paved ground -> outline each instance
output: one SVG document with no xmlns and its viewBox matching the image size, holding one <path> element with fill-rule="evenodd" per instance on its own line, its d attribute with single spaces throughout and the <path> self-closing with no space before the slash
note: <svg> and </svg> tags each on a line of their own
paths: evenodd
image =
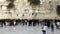
<svg viewBox="0 0 60 34">
<path fill-rule="evenodd" d="M 43 26 L 33 26 L 35 27 L 31 26 L 24 26 L 20 25 L 22 26 L 19 25 L 17 26 L 8 26 L 0 27 L 0 34 L 42 34 L 41 27 Z M 54 34 L 60 34 L 60 29 L 56 30 L 58 29 L 55 28 Z M 50 29 L 47 29 L 47 34 L 51 34 L 51 33 Z"/>
</svg>

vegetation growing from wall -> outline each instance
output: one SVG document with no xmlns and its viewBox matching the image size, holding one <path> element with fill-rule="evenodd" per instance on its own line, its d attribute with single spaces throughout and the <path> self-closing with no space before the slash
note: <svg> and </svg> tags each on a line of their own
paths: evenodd
<svg viewBox="0 0 60 34">
<path fill-rule="evenodd" d="M 57 6 L 56 10 L 58 15 L 60 16 L 60 5 L 57 5 Z"/>
<path fill-rule="evenodd" d="M 39 5 L 40 4 L 40 0 L 28 0 L 28 3 L 29 1 L 31 6 L 31 4 L 35 5 Z"/>
<path fill-rule="evenodd" d="M 5 1 L 13 2 L 16 0 L 7 0 Z"/>
<path fill-rule="evenodd" d="M 12 8 L 16 6 L 12 3 L 10 3 L 7 5 L 7 9 L 11 9 Z"/>
<path fill-rule="evenodd" d="M 15 7 L 14 2 L 16 0 L 6 0 L 10 3 L 7 5 L 7 9 L 9 10 Z"/>
</svg>

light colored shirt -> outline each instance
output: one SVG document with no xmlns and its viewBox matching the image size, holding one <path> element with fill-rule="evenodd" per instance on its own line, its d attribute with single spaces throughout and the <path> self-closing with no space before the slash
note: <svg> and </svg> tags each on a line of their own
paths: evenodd
<svg viewBox="0 0 60 34">
<path fill-rule="evenodd" d="M 43 26 L 43 29 L 41 30 L 46 30 L 47 28 L 47 26 Z"/>
<path fill-rule="evenodd" d="M 59 21 L 58 23 L 57 21 L 57 25 L 60 25 L 59 23 L 60 23 Z"/>
<path fill-rule="evenodd" d="M 14 26 L 16 24 L 15 20 L 14 22 Z"/>
</svg>

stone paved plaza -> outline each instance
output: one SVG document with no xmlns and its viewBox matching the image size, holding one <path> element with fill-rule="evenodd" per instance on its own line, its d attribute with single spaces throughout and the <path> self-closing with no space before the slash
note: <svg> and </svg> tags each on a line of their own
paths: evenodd
<svg viewBox="0 0 60 34">
<path fill-rule="evenodd" d="M 0 34 L 42 34 L 42 30 L 41 27 L 43 26 L 25 26 L 19 25 L 17 26 L 8 26 L 0 27 Z M 60 29 L 57 29 L 55 28 L 54 34 L 60 34 Z M 52 34 L 50 30 L 50 29 L 47 28 L 47 34 Z"/>
</svg>

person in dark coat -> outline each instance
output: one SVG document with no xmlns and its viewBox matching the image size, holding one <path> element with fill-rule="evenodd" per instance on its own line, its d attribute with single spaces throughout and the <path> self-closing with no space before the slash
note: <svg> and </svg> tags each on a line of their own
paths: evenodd
<svg viewBox="0 0 60 34">
<path fill-rule="evenodd" d="M 48 19 L 47 23 L 47 27 L 50 28 L 50 21 Z"/>
</svg>

